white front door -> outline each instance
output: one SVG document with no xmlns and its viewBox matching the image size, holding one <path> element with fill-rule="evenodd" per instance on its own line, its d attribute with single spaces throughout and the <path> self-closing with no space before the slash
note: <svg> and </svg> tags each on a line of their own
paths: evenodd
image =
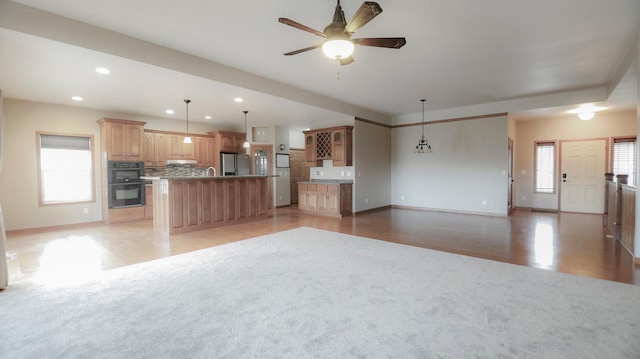
<svg viewBox="0 0 640 359">
<path fill-rule="evenodd" d="M 561 169 L 560 173 L 561 211 L 589 213 L 604 213 L 604 193 L 606 165 L 605 157 L 606 151 L 606 140 L 568 141 L 561 142 Z"/>
</svg>

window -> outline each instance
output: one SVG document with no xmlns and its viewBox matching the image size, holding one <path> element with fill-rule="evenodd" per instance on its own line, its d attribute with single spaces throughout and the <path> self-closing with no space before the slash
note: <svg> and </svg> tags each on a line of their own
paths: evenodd
<svg viewBox="0 0 640 359">
<path fill-rule="evenodd" d="M 551 141 L 545 142 L 535 142 L 535 192 L 540 193 L 555 193 L 555 142 Z"/>
<path fill-rule="evenodd" d="M 65 203 L 86 202 L 94 200 L 93 151 L 93 136 L 48 134 L 37 132 L 37 138 L 39 178 L 39 199 L 41 205 Z"/>
<path fill-rule="evenodd" d="M 635 185 L 636 183 L 635 179 L 636 167 L 636 137 L 631 138 L 614 138 L 613 155 L 613 172 L 615 175 L 622 174 L 628 175 L 628 184 Z"/>
</svg>

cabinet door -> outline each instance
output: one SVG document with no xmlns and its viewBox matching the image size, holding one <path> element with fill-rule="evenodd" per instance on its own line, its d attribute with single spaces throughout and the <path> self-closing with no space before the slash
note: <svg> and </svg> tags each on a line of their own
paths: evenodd
<svg viewBox="0 0 640 359">
<path fill-rule="evenodd" d="M 316 165 L 316 146 L 315 133 L 305 134 L 305 161 L 307 166 L 311 167 Z"/>
<path fill-rule="evenodd" d="M 166 135 L 167 143 L 167 159 L 194 159 L 194 143 L 186 144 L 184 142 L 184 136 L 180 135 Z"/>
<path fill-rule="evenodd" d="M 145 167 L 161 167 L 165 165 L 166 152 L 165 149 L 165 137 L 163 134 L 155 133 L 145 132 L 144 139 L 144 157 Z"/>
<path fill-rule="evenodd" d="M 108 156 L 108 160 L 126 160 L 125 135 L 125 124 L 115 122 L 117 123 L 106 123 L 106 137 L 107 135 L 106 144 L 106 148 Z"/>
<path fill-rule="evenodd" d="M 340 185 L 334 184 L 328 186 L 325 199 L 325 204 L 326 212 L 332 214 L 341 214 L 340 207 L 340 198 L 339 193 Z"/>
<path fill-rule="evenodd" d="M 236 149 L 235 146 L 235 142 L 233 134 L 226 133 L 222 133 L 220 136 L 220 151 L 223 152 L 227 152 L 234 153 Z"/>
<path fill-rule="evenodd" d="M 334 130 L 332 133 L 332 157 L 334 166 L 352 166 L 352 131 L 349 129 L 342 129 L 340 130 Z"/>
<path fill-rule="evenodd" d="M 239 153 L 245 153 L 246 151 L 244 147 L 243 146 L 246 138 L 246 134 L 239 133 L 234 135 L 234 145 L 235 149 L 234 152 Z"/>
<path fill-rule="evenodd" d="M 127 160 L 134 161 L 143 161 L 144 131 L 142 126 L 136 125 L 124 125 L 125 135 L 125 156 Z"/>
<path fill-rule="evenodd" d="M 198 166 L 203 167 L 209 167 L 215 165 L 214 157 L 215 145 L 214 147 L 215 142 L 213 138 L 196 137 L 194 142 L 195 146 L 195 152 L 194 156 Z"/>
<path fill-rule="evenodd" d="M 307 195 L 306 197 L 307 191 L 307 184 L 298 184 L 298 209 L 302 210 L 306 210 L 307 208 Z"/>
</svg>

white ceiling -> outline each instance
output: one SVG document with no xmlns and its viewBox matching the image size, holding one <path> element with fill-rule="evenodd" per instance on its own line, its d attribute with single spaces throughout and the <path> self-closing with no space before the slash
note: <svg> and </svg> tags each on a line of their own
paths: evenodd
<svg viewBox="0 0 640 359">
<path fill-rule="evenodd" d="M 14 2 L 0 0 L 0 87 L 5 97 L 72 105 L 150 116 L 184 119 L 185 98 L 191 99 L 190 120 L 223 125 L 242 123 L 242 110 L 246 109 L 252 125 L 279 125 L 293 128 L 320 127 L 322 122 L 361 117 L 392 123 L 398 118 L 420 112 L 420 98 L 427 98 L 428 113 L 450 113 L 453 108 L 473 109 L 469 115 L 508 111 L 522 118 L 548 115 L 569 109 L 582 102 L 595 102 L 613 110 L 637 106 L 637 65 L 631 66 L 635 58 L 640 19 L 640 0 L 544 0 L 534 1 L 492 0 L 378 0 L 384 12 L 356 33 L 355 37 L 406 37 L 408 43 L 401 49 L 356 47 L 354 64 L 341 67 L 317 50 L 286 57 L 282 53 L 319 43 L 321 38 L 277 22 L 278 17 L 286 17 L 321 31 L 331 20 L 336 0 L 297 1 L 293 0 L 175 1 L 18 0 Z M 347 20 L 361 4 L 361 0 L 341 1 Z M 111 75 L 99 76 L 92 70 L 98 66 L 110 67 Z M 84 96 L 81 104 L 70 101 L 72 95 Z M 163 113 L 168 107 L 177 110 L 172 117 Z M 233 102 L 234 96 L 246 99 L 242 105 Z M 137 39 L 162 46 L 148 47 Z M 23 5 L 47 11 L 36 13 Z M 93 26 L 78 24 L 59 15 Z M 117 36 L 106 29 L 135 39 Z M 214 117 L 209 121 L 202 119 L 207 114 Z"/>
</svg>

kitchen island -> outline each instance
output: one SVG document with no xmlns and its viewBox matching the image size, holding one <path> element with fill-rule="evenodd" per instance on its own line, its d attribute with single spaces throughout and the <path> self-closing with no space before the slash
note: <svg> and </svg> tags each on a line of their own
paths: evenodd
<svg viewBox="0 0 640 359">
<path fill-rule="evenodd" d="M 268 176 L 251 175 L 247 176 L 193 176 L 141 177 L 152 181 L 153 193 L 153 224 L 154 230 L 169 234 L 175 234 L 259 220 L 267 218 L 268 212 L 273 206 L 269 203 Z"/>
</svg>

